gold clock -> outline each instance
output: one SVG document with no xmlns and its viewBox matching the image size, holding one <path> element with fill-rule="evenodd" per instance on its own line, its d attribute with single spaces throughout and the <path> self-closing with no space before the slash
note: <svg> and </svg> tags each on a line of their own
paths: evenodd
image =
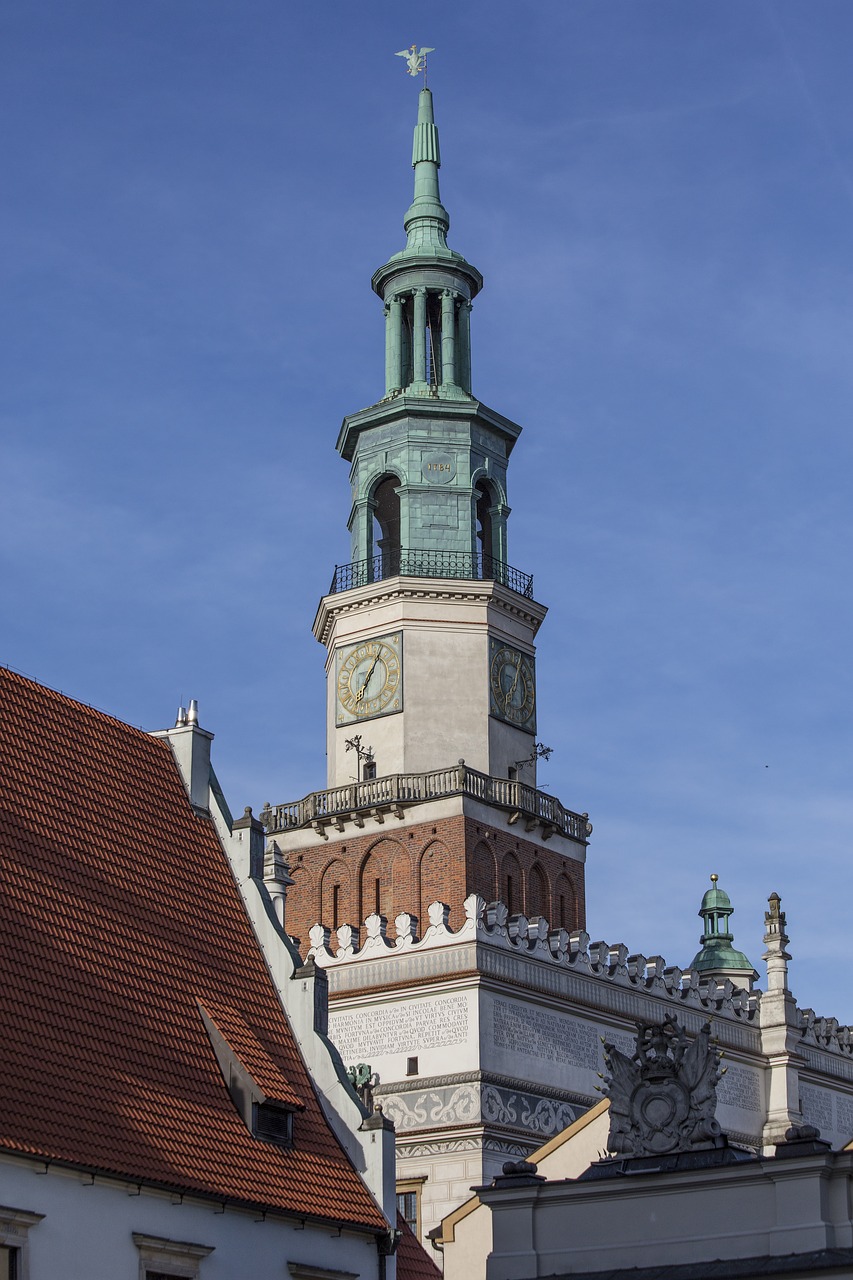
<svg viewBox="0 0 853 1280">
<path fill-rule="evenodd" d="M 492 640 L 490 654 L 490 692 L 491 714 L 530 732 L 535 732 L 535 680 L 533 659 L 512 646 Z"/>
<path fill-rule="evenodd" d="M 341 647 L 336 653 L 336 720 L 338 724 L 349 723 L 396 712 L 402 709 L 402 632 L 398 632 Z"/>
</svg>

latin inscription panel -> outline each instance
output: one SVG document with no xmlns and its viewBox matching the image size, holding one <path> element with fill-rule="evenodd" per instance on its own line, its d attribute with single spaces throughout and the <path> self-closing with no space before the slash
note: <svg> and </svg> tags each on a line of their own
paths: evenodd
<svg viewBox="0 0 853 1280">
<path fill-rule="evenodd" d="M 577 1020 L 529 1005 L 522 1007 L 504 1000 L 494 1000 L 494 1046 L 553 1063 L 565 1063 L 595 1071 L 599 1069 L 600 1062 L 598 1037 L 594 1028 Z"/>
<path fill-rule="evenodd" d="M 330 1037 L 347 1065 L 359 1061 L 368 1061 L 395 1054 L 416 1054 L 420 1051 L 465 1043 L 468 1036 L 468 1010 L 466 996 L 438 998 L 429 1004 L 394 1004 L 381 1008 L 369 1008 L 330 1014 Z"/>
<path fill-rule="evenodd" d="M 745 1111 L 756 1112 L 761 1111 L 761 1092 L 759 1078 L 757 1072 L 729 1063 L 717 1086 L 718 1103 Z"/>
</svg>

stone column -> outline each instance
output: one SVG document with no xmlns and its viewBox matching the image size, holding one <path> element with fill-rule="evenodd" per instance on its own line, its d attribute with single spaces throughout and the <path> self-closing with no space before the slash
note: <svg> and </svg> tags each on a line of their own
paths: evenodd
<svg viewBox="0 0 853 1280">
<path fill-rule="evenodd" d="M 456 384 L 456 345 L 455 296 L 451 290 L 443 290 L 442 297 L 441 328 L 442 336 L 442 386 L 451 386 Z"/>
<path fill-rule="evenodd" d="M 471 303 L 464 300 L 460 304 L 458 314 L 457 380 L 461 387 L 470 394 L 471 390 L 471 362 L 470 321 Z"/>
<path fill-rule="evenodd" d="M 799 1102 L 799 1069 L 805 1063 L 796 1051 L 801 1037 L 800 1021 L 796 1002 L 788 987 L 787 963 L 790 958 L 787 948 L 786 920 L 779 896 L 773 892 L 769 899 L 769 909 L 765 916 L 765 930 L 764 939 L 767 949 L 763 957 L 767 965 L 767 991 L 762 995 L 759 1007 L 759 1020 L 762 1052 L 768 1061 L 767 1108 L 763 1137 L 765 1152 L 772 1152 L 776 1144 L 783 1141 L 787 1128 L 803 1123 Z"/>
<path fill-rule="evenodd" d="M 417 384 L 424 384 L 426 380 L 426 290 L 423 286 L 414 290 L 414 308 L 412 340 L 413 344 L 413 382 Z"/>
<path fill-rule="evenodd" d="M 402 303 L 400 297 L 393 297 L 386 304 L 386 396 L 402 389 Z"/>
<path fill-rule="evenodd" d="M 493 560 L 507 563 L 508 559 L 507 542 L 507 520 L 511 509 L 505 503 L 499 503 L 489 509 L 488 513 L 491 520 L 492 534 L 492 556 Z"/>
</svg>

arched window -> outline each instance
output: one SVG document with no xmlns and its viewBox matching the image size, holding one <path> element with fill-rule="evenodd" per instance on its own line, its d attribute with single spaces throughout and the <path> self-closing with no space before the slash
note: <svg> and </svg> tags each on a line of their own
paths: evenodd
<svg viewBox="0 0 853 1280">
<path fill-rule="evenodd" d="M 362 865 L 359 880 L 360 923 L 371 913 L 381 914 L 392 921 L 401 910 L 412 910 L 411 863 L 407 852 L 400 842 L 394 839 L 382 838 L 373 846 Z"/>
<path fill-rule="evenodd" d="M 523 888 L 520 864 L 513 854 L 507 854 L 503 860 L 501 871 L 501 878 L 500 895 L 511 915 L 521 912 L 523 907 Z"/>
<path fill-rule="evenodd" d="M 546 878 L 539 864 L 534 864 L 530 870 L 528 878 L 528 892 L 527 913 L 528 917 L 541 916 L 548 917 L 549 913 L 548 890 Z"/>
<path fill-rule="evenodd" d="M 448 847 L 441 840 L 432 840 L 422 853 L 419 865 L 419 882 L 420 920 L 428 922 L 428 909 L 433 901 L 449 901 L 448 890 L 448 875 L 450 864 L 450 857 Z"/>
<path fill-rule="evenodd" d="M 350 870 L 346 863 L 339 859 L 330 864 L 323 873 L 321 890 L 322 902 L 321 923 L 335 931 L 343 924 L 353 924 L 358 923 L 355 917 L 354 904 L 352 900 Z"/>
<path fill-rule="evenodd" d="M 483 481 L 479 481 L 476 486 L 474 495 L 475 501 L 477 551 L 481 559 L 481 576 L 485 579 L 494 577 L 493 561 L 494 557 L 494 542 L 491 509 L 494 505 L 494 500 L 489 488 Z"/>
<path fill-rule="evenodd" d="M 380 479 L 373 492 L 373 508 L 372 555 L 375 561 L 374 576 L 380 580 L 394 575 L 400 572 L 400 498 L 397 490 L 400 482 L 396 476 L 388 475 Z"/>
<path fill-rule="evenodd" d="M 496 889 L 496 867 L 495 858 L 491 850 L 485 842 L 481 841 L 475 847 L 473 855 L 473 882 L 468 888 L 468 892 L 477 892 L 488 902 L 494 901 Z"/>
<path fill-rule="evenodd" d="M 571 931 L 577 928 L 576 909 L 576 898 L 574 888 L 570 879 L 562 872 L 558 877 L 555 885 L 554 910 L 556 926 Z"/>
</svg>

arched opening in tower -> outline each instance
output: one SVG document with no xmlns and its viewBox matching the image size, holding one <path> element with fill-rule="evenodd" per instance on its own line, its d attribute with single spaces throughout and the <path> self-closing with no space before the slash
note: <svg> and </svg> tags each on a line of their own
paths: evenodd
<svg viewBox="0 0 853 1280">
<path fill-rule="evenodd" d="M 427 380 L 433 388 L 441 385 L 443 380 L 442 371 L 442 325 L 441 302 L 440 296 L 435 294 L 428 294 L 426 310 L 426 332 Z"/>
<path fill-rule="evenodd" d="M 400 499 L 398 491 L 399 480 L 396 476 L 388 475 L 381 479 L 374 490 L 373 499 L 373 515 L 372 556 L 380 562 L 376 567 L 378 577 L 384 579 L 400 572 Z"/>
<path fill-rule="evenodd" d="M 475 491 L 476 525 L 477 550 L 481 561 L 481 577 L 490 578 L 494 576 L 493 567 L 494 547 L 493 526 L 491 510 L 494 504 L 494 500 L 488 486 L 481 480 L 477 485 Z"/>
</svg>

